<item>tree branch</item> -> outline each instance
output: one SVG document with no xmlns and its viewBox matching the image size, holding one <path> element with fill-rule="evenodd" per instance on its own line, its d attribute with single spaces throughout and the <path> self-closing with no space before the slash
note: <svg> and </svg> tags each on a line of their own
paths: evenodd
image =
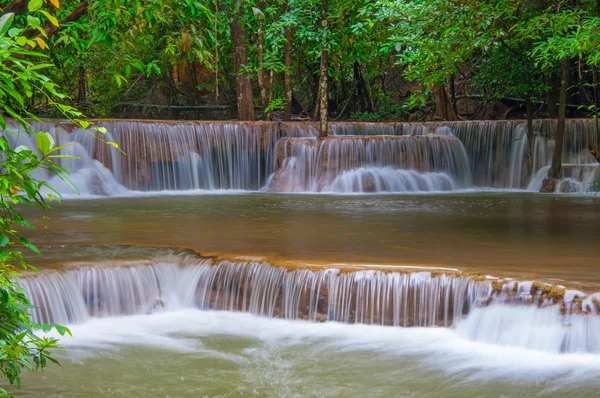
<svg viewBox="0 0 600 398">
<path fill-rule="evenodd" d="M 15 0 L 8 4 L 2 11 L 2 13 L 7 13 L 22 14 L 26 12 L 27 8 L 28 0 Z"/>
<path fill-rule="evenodd" d="M 66 17 L 59 21 L 59 27 L 52 24 L 49 24 L 44 27 L 44 31 L 45 31 L 48 38 L 59 32 L 62 26 L 68 23 L 77 21 L 86 13 L 89 6 L 89 0 L 85 0 Z M 37 37 L 44 38 L 40 31 L 36 36 Z"/>
</svg>

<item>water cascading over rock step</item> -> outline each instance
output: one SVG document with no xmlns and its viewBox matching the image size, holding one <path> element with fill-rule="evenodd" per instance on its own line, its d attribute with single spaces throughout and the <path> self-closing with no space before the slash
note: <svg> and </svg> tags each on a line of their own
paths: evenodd
<svg viewBox="0 0 600 398">
<path fill-rule="evenodd" d="M 285 138 L 280 140 L 277 147 L 277 169 L 267 185 L 267 192 L 397 192 L 448 191 L 460 187 L 464 188 L 471 185 L 471 173 L 465 151 L 461 142 L 454 136 L 363 136 L 359 137 L 333 137 L 322 140 L 302 138 Z"/>
<path fill-rule="evenodd" d="M 554 143 L 555 120 L 539 120 L 534 123 L 535 135 L 531 174 L 526 166 L 528 145 L 524 121 L 491 121 L 416 123 L 362 123 L 338 122 L 331 125 L 333 136 L 317 146 L 313 139 L 318 133 L 313 123 L 98 120 L 95 125 L 107 127 L 108 133 L 101 140 L 116 142 L 123 152 L 94 138 L 95 131 L 83 131 L 69 123 L 51 121 L 33 122 L 32 129 L 50 132 L 58 145 L 71 144 L 64 154 L 79 155 L 80 160 L 63 159 L 60 163 L 72 173 L 72 178 L 82 194 L 111 196 L 127 194 L 133 191 L 238 190 L 265 190 L 281 192 L 387 192 L 442 191 L 476 187 L 501 188 L 540 189 L 534 182 L 542 169 L 550 164 Z M 587 149 L 588 144 L 599 142 L 593 120 L 568 120 L 564 148 L 563 162 L 569 166 L 584 166 L 579 174 L 569 174 L 564 184 L 566 190 L 586 190 L 600 168 Z M 8 137 L 15 146 L 23 144 L 35 149 L 35 143 L 15 124 L 9 122 L 11 130 L 21 131 L 18 137 Z M 431 137 L 420 144 L 394 144 L 393 137 Z M 386 159 L 369 155 L 368 150 L 375 151 L 379 145 L 382 153 L 388 151 Z M 53 181 L 62 193 L 70 193 L 70 189 L 57 180 Z M 442 136 L 448 140 L 448 146 L 441 148 Z M 429 159 L 419 159 L 426 150 L 430 153 Z M 378 144 L 376 136 L 384 141 Z"/>
<path fill-rule="evenodd" d="M 501 281 L 470 276 L 447 270 L 416 270 L 407 268 L 361 269 L 342 267 L 316 269 L 274 266 L 268 263 L 216 260 L 207 258 L 171 257 L 164 260 L 127 261 L 116 265 L 102 267 L 86 264 L 76 269 L 46 272 L 22 278 L 20 282 L 31 301 L 40 307 L 32 310 L 35 322 L 82 323 L 93 317 L 122 316 L 191 308 L 246 312 L 261 316 L 318 322 L 331 321 L 402 327 L 452 327 L 467 338 L 483 342 L 519 346 L 555 352 L 587 352 L 600 353 L 600 337 L 596 332 L 600 326 L 600 295 L 591 295 L 533 282 Z"/>
</svg>

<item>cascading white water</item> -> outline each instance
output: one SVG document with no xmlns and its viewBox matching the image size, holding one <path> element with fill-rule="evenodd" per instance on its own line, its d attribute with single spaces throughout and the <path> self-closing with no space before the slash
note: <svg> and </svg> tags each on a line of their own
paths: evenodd
<svg viewBox="0 0 600 398">
<path fill-rule="evenodd" d="M 333 137 L 317 144 L 314 137 L 319 134 L 312 123 L 232 122 L 168 122 L 102 120 L 95 123 L 108 129 L 108 135 L 82 130 L 66 123 L 54 122 L 33 123 L 33 128 L 49 132 L 58 144 L 73 144 L 62 153 L 79 155 L 79 161 L 62 159 L 61 163 L 72 173 L 71 178 L 83 195 L 124 195 L 132 191 L 195 190 L 261 190 L 284 192 L 396 192 L 413 191 L 415 186 L 408 181 L 418 181 L 419 190 L 440 190 L 479 187 L 537 189 L 540 170 L 550 164 L 554 145 L 553 135 L 557 123 L 552 120 L 539 120 L 534 123 L 535 136 L 531 176 L 527 164 L 528 141 L 524 121 L 500 121 L 425 123 L 331 123 Z M 598 141 L 593 120 L 568 120 L 565 138 L 563 160 L 568 165 L 590 165 L 595 161 L 587 149 L 588 143 Z M 589 187 L 589 179 L 584 174 L 570 179 L 563 191 L 586 191 Z M 428 137 L 428 144 L 399 144 L 393 137 Z M 18 139 L 10 138 L 13 144 L 35 147 L 33 139 L 21 133 Z M 455 136 L 459 142 L 443 148 L 435 142 L 443 136 L 450 140 Z M 70 193 L 70 189 L 56 178 L 53 182 L 62 193 Z M 99 141 L 95 135 L 106 141 L 116 142 L 125 154 Z M 448 186 L 446 177 L 438 174 L 443 172 L 453 180 Z M 19 132 L 19 126 L 10 126 Z"/>
<path fill-rule="evenodd" d="M 80 130 L 74 133 L 68 133 L 62 126 L 52 123 L 46 123 L 32 122 L 31 129 L 36 132 L 41 131 L 47 132 L 52 135 L 56 146 L 67 146 L 59 152 L 63 155 L 74 156 L 78 159 L 61 158 L 57 162 L 70 173 L 68 177 L 81 195 L 115 195 L 127 193 L 127 189 L 116 181 L 112 172 L 99 161 L 93 158 L 93 153 L 91 149 L 95 140 L 93 133 Z M 3 133 L 13 147 L 23 145 L 37 153 L 35 136 L 26 134 L 21 125 L 10 123 L 6 129 L 12 133 Z M 38 169 L 32 177 L 41 180 L 47 180 L 56 191 L 67 196 L 77 194 L 63 180 L 44 171 Z M 110 140 L 110 136 L 105 138 Z"/>
<path fill-rule="evenodd" d="M 528 141 L 525 121 L 488 121 L 429 123 L 399 123 L 394 125 L 388 124 L 385 129 L 362 123 L 339 123 L 333 128 L 334 134 L 356 136 L 388 134 L 401 135 L 454 135 L 464 144 L 471 167 L 474 187 L 517 188 L 533 187 L 539 184 L 531 184 L 537 173 L 544 167 L 550 165 L 554 148 L 554 132 L 556 128 L 556 120 L 534 120 L 535 139 L 533 147 L 532 175 L 529 175 L 526 166 Z M 593 119 L 575 119 L 567 121 L 563 153 L 563 163 L 583 165 L 594 163 L 593 158 L 587 149 L 590 142 L 597 143 L 600 138 L 597 134 Z M 573 189 L 584 190 L 590 185 L 579 185 Z"/>
<path fill-rule="evenodd" d="M 369 271 L 342 273 L 336 268 L 321 271 L 303 270 L 290 271 L 264 263 L 243 263 L 223 261 L 214 264 L 209 260 L 202 260 L 195 264 L 183 266 L 172 262 L 160 262 L 138 266 L 122 266 L 101 268 L 90 266 L 64 272 L 48 272 L 19 280 L 27 294 L 39 307 L 32 312 L 36 322 L 80 323 L 90 317 L 129 315 L 151 312 L 158 309 L 174 310 L 184 308 L 212 309 L 247 312 L 262 316 L 290 319 L 327 320 L 351 323 L 361 323 L 400 326 L 449 326 L 469 310 L 476 301 L 490 294 L 490 283 L 474 281 L 467 277 L 442 275 L 433 277 L 430 272 L 388 273 Z"/>
<path fill-rule="evenodd" d="M 600 330 L 600 317 L 577 314 L 563 316 L 559 307 L 555 306 L 544 308 L 525 306 L 493 304 L 485 308 L 476 308 L 461 322 L 457 326 L 457 333 L 471 340 L 493 344 L 526 348 L 553 353 L 575 352 L 588 353 L 600 353 L 600 336 L 597 331 Z"/>
<path fill-rule="evenodd" d="M 454 191 L 458 189 L 458 185 L 450 175 L 440 172 L 420 172 L 413 170 L 397 169 L 389 167 L 362 167 L 343 172 L 329 185 L 323 187 L 323 192 L 355 193 L 376 192 L 429 192 Z"/>
<path fill-rule="evenodd" d="M 600 178 L 600 165 L 596 164 L 563 164 L 564 178 L 556 185 L 556 193 L 565 192 L 563 193 L 583 192 L 590 188 L 594 182 Z M 543 184 L 544 179 L 547 177 L 550 166 L 543 166 L 532 178 L 527 189 L 531 191 L 539 191 Z"/>
<path fill-rule="evenodd" d="M 267 191 L 286 192 L 294 191 L 307 192 L 404 192 L 446 190 L 457 187 L 468 187 L 471 183 L 471 175 L 465 151 L 459 140 L 452 136 L 420 136 L 416 137 L 396 136 L 379 136 L 377 137 L 347 137 L 331 138 L 319 141 L 312 139 L 283 139 L 278 146 L 279 158 L 283 159 L 279 168 L 267 185 Z"/>
<path fill-rule="evenodd" d="M 402 327 L 452 327 L 462 336 L 471 340 L 558 353 L 569 352 L 600 353 L 600 339 L 595 332 L 600 326 L 600 319 L 597 315 L 597 295 L 587 296 L 580 292 L 566 293 L 560 305 L 541 292 L 533 293 L 531 282 L 524 282 L 515 290 L 514 282 L 503 285 L 502 291 L 497 291 L 491 280 L 482 280 L 456 274 L 435 271 L 400 269 L 394 272 L 388 271 L 328 268 L 319 270 L 281 268 L 267 263 L 218 261 L 207 259 L 171 258 L 157 261 L 128 262 L 121 265 L 105 267 L 84 266 L 77 269 L 47 272 L 22 278 L 20 282 L 29 298 L 40 307 L 32 310 L 36 322 L 83 323 L 94 317 L 133 315 L 161 311 L 172 311 L 190 308 L 246 312 L 261 316 L 293 320 L 330 321 Z M 578 300 L 578 311 L 567 310 Z"/>
<path fill-rule="evenodd" d="M 155 191 L 160 190 L 221 189 L 256 190 L 263 186 L 272 171 L 274 148 L 281 135 L 300 136 L 312 135 L 311 131 L 302 129 L 283 128 L 273 123 L 180 122 L 102 121 L 102 125 L 108 129 L 120 146 L 128 155 L 120 170 L 114 170 L 120 181 L 133 189 Z"/>
</svg>

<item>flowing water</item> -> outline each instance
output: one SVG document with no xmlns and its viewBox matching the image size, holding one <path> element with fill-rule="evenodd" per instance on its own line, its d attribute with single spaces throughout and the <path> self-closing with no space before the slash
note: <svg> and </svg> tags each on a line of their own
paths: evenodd
<svg viewBox="0 0 600 398">
<path fill-rule="evenodd" d="M 431 123 L 414 124 L 332 123 L 332 137 L 317 142 L 314 125 L 307 123 L 242 122 L 189 122 L 100 120 L 95 123 L 109 131 L 105 136 L 92 130 L 84 131 L 67 123 L 48 121 L 33 124 L 34 129 L 48 131 L 59 145 L 70 145 L 64 154 L 77 155 L 81 160 L 64 160 L 62 165 L 73 173 L 72 178 L 83 195 L 118 196 L 160 191 L 237 190 L 263 190 L 281 192 L 327 192 L 346 193 L 450 191 L 478 188 L 539 190 L 545 167 L 549 166 L 554 145 L 555 120 L 536 120 L 533 148 L 532 171 L 527 166 L 527 150 L 529 146 L 524 121 Z M 588 144 L 599 142 L 595 121 L 591 120 L 569 120 L 563 148 L 563 161 L 580 172 L 568 174 L 563 184 L 557 186 L 560 191 L 586 191 L 600 174 L 600 169 L 588 151 Z M 17 137 L 8 137 L 14 144 L 35 148 L 34 140 L 22 133 Z M 112 146 L 101 143 L 95 135 L 106 141 L 115 142 L 123 153 Z M 70 194 L 68 188 L 53 180 L 62 193 Z M 18 127 L 11 125 L 9 130 L 20 131 Z"/>
<path fill-rule="evenodd" d="M 36 306 L 31 312 L 36 321 L 69 324 L 74 336 L 60 338 L 66 349 L 56 352 L 64 367 L 24 376 L 23 396 L 264 396 L 273 397 L 456 396 L 597 396 L 600 377 L 600 279 L 596 268 L 600 230 L 600 198 L 593 195 L 539 195 L 528 191 L 538 191 L 552 157 L 554 121 L 536 121 L 531 173 L 526 166 L 527 140 L 523 121 L 402 124 L 332 123 L 332 137 L 317 141 L 315 126 L 305 123 L 160 122 L 98 120 L 109 131 L 104 140 L 115 142 L 126 154 L 98 142 L 91 134 L 66 123 L 44 122 L 34 127 L 49 132 L 59 145 L 70 144 L 66 152 L 81 158 L 62 161 L 85 200 L 64 200 L 52 213 L 23 209 L 37 230 L 24 233 L 42 249 L 43 256 L 30 258 L 42 273 L 24 273 L 19 282 Z M 571 120 L 564 145 L 565 179 L 557 189 L 562 192 L 586 192 L 600 170 L 586 150 L 588 143 L 599 141 L 592 120 Z M 23 132 L 8 139 L 15 145 L 36 146 Z M 42 173 L 38 175 L 67 194 L 67 187 Z"/>
</svg>

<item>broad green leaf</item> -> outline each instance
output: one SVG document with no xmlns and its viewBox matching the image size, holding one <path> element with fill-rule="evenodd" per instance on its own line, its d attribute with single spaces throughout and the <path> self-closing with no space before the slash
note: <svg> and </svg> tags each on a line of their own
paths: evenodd
<svg viewBox="0 0 600 398">
<path fill-rule="evenodd" d="M 29 12 L 34 12 L 40 9 L 43 4 L 43 0 L 31 0 L 28 4 L 28 8 Z"/>
<path fill-rule="evenodd" d="M 15 28 L 10 28 L 8 31 L 8 36 L 12 38 L 18 36 L 20 34 L 21 30 L 22 29 L 18 28 L 14 27 Z"/>
<path fill-rule="evenodd" d="M 11 26 L 14 19 L 14 14 L 12 13 L 8 13 L 1 16 L 0 17 L 0 37 L 4 36 L 7 33 Z"/>
<path fill-rule="evenodd" d="M 50 153 L 55 144 L 53 139 L 51 135 L 48 133 L 41 131 L 37 133 L 36 138 L 36 142 L 37 148 L 43 156 L 49 153 Z"/>
<path fill-rule="evenodd" d="M 40 12 L 45 16 L 46 16 L 51 23 L 55 26 L 57 27 L 59 26 L 59 22 L 58 19 L 46 11 L 42 10 Z"/>
<path fill-rule="evenodd" d="M 29 15 L 28 14 L 27 19 L 28 25 L 34 29 L 36 29 L 41 26 L 41 22 L 39 18 Z"/>
</svg>

